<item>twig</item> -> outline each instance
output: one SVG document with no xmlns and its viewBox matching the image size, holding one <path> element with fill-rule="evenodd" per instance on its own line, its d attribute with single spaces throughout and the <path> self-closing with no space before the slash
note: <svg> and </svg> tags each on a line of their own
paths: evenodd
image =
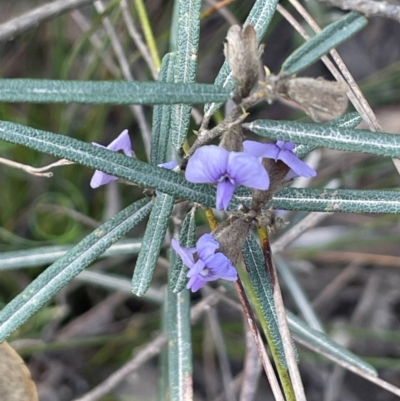
<svg viewBox="0 0 400 401">
<path fill-rule="evenodd" d="M 72 164 L 75 163 L 65 159 L 63 159 L 43 167 L 37 168 L 0 157 L 0 164 L 8 165 L 14 168 L 20 169 L 32 175 L 50 178 L 54 174 L 51 172 L 45 172 L 54 167 Z"/>
<path fill-rule="evenodd" d="M 312 212 L 295 225 L 279 238 L 271 247 L 273 253 L 282 252 L 288 245 L 299 237 L 303 233 L 307 230 L 315 226 L 333 213 L 328 212 L 324 213 Z"/>
<path fill-rule="evenodd" d="M 273 368 L 264 346 L 261 336 L 257 327 L 255 318 L 247 299 L 243 286 L 239 278 L 234 284 L 248 324 L 256 344 L 258 352 L 260 356 L 263 367 L 269 382 L 271 386 L 272 391 L 276 401 L 284 401 L 284 398 L 280 388 Z"/>
<path fill-rule="evenodd" d="M 124 378 L 140 367 L 144 363 L 160 353 L 162 349 L 167 343 L 167 339 L 164 334 L 160 334 L 153 340 L 139 351 L 133 359 L 128 362 L 112 374 L 100 384 L 80 398 L 77 398 L 73 401 L 96 401 L 116 388 Z M 200 318 L 205 311 L 219 302 L 219 297 L 216 293 L 206 297 L 191 309 L 191 322 L 194 323 Z"/>
<path fill-rule="evenodd" d="M 28 30 L 36 27 L 43 22 L 48 21 L 77 8 L 93 3 L 94 0 L 58 0 L 50 3 L 39 6 L 20 16 L 12 19 L 0 25 L 0 41 L 4 41 L 13 38 L 18 35 L 23 33 Z"/>
<path fill-rule="evenodd" d="M 239 23 L 239 22 L 233 14 L 229 10 L 225 8 L 228 4 L 232 3 L 234 0 L 223 0 L 219 2 L 218 2 L 214 0 L 207 0 L 207 3 L 211 4 L 213 6 L 203 12 L 201 16 L 202 18 L 203 19 L 211 15 L 216 11 L 218 11 L 230 25 L 240 24 Z"/>
<path fill-rule="evenodd" d="M 234 401 L 236 398 L 233 386 L 232 387 L 233 378 L 226 347 L 220 325 L 218 319 L 217 313 L 215 309 L 209 309 L 206 313 L 207 321 L 210 328 L 219 362 L 225 396 L 226 400 Z"/>
<path fill-rule="evenodd" d="M 331 302 L 336 295 L 354 278 L 360 273 L 360 263 L 356 261 L 353 261 L 344 269 L 327 285 L 321 291 L 314 299 L 312 302 L 312 305 L 315 310 L 320 309 Z"/>
<path fill-rule="evenodd" d="M 278 323 L 288 369 L 293 389 L 291 389 L 289 393 L 287 390 L 287 397 L 291 396 L 291 392 L 294 392 L 295 400 L 298 401 L 306 401 L 306 398 L 293 346 L 290 332 L 287 320 L 284 304 L 278 278 L 276 268 L 272 259 L 272 253 L 267 230 L 261 227 L 258 227 L 258 232 L 267 270 L 269 274 L 273 289 L 273 297 L 275 305 Z"/>
<path fill-rule="evenodd" d="M 328 354 L 323 350 L 313 344 L 306 341 L 300 337 L 294 334 L 293 336 L 296 341 L 304 346 L 309 349 L 315 352 L 324 356 L 328 359 L 352 372 L 361 377 L 371 382 L 392 393 L 399 397 L 400 397 L 400 389 L 397 387 L 391 384 L 376 376 L 369 374 L 363 370 L 337 357 L 332 354 Z"/>
<path fill-rule="evenodd" d="M 160 353 L 161 349 L 166 345 L 167 341 L 166 335 L 160 334 L 140 351 L 136 355 L 136 356 L 111 375 L 99 385 L 87 393 L 82 397 L 75 399 L 75 401 L 94 401 L 99 399 L 110 392 L 128 375 L 137 369 L 143 364 Z"/>
<path fill-rule="evenodd" d="M 123 17 L 130 36 L 136 45 L 143 58 L 147 64 L 151 72 L 153 79 L 157 80 L 158 75 L 158 71 L 154 63 L 150 53 L 134 23 L 129 10 L 128 5 L 126 0 L 121 0 L 120 5 L 122 12 Z"/>
<path fill-rule="evenodd" d="M 240 401 L 252 401 L 255 397 L 261 371 L 261 363 L 257 348 L 250 330 L 246 322 L 244 325 L 245 335 L 246 353 L 245 357 L 240 397 Z"/>
<path fill-rule="evenodd" d="M 352 10 L 357 11 L 367 16 L 378 16 L 390 18 L 400 22 L 400 7 L 396 5 L 390 4 L 384 1 L 364 0 L 318 0 L 320 1 L 340 8 L 344 10 Z"/>
<path fill-rule="evenodd" d="M 106 31 L 111 41 L 112 46 L 116 55 L 123 74 L 125 79 L 129 81 L 133 81 L 134 80 L 130 70 L 129 65 L 127 58 L 124 53 L 122 46 L 114 29 L 108 17 L 103 19 L 103 24 Z M 146 153 L 149 158 L 150 153 L 151 143 L 151 135 L 149 127 L 145 118 L 142 106 L 138 105 L 131 105 L 130 107 L 136 118 L 139 125 Z M 105 8 L 101 0 L 96 0 L 94 3 L 97 12 L 100 14 L 104 12 Z"/>
<path fill-rule="evenodd" d="M 338 67 L 341 73 L 341 75 L 334 66 L 333 70 L 330 65 L 326 64 L 324 57 L 322 59 L 336 80 L 347 82 L 352 92 L 347 92 L 349 98 L 357 111 L 368 124 L 371 130 L 376 131 L 383 131 L 379 124 L 374 113 L 348 69 L 340 56 L 336 50 L 332 49 L 330 53 Z M 290 2 L 293 6 L 306 21 L 314 31 L 317 33 L 321 32 L 321 29 L 316 22 L 307 11 L 299 2 L 298 0 L 290 0 Z"/>
<path fill-rule="evenodd" d="M 104 46 L 103 41 L 99 34 L 93 32 L 90 36 L 89 40 L 93 46 L 100 54 L 105 66 L 113 76 L 117 78 L 121 76 L 121 72 L 119 68 L 115 63 L 109 53 L 104 51 Z M 71 13 L 71 17 L 82 31 L 82 32 L 86 33 L 92 28 L 88 21 L 86 17 L 79 10 L 75 10 Z"/>
</svg>

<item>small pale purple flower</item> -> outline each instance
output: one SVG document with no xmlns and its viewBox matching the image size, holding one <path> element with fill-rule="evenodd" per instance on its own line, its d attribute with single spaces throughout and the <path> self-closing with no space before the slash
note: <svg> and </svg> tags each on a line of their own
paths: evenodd
<svg viewBox="0 0 400 401">
<path fill-rule="evenodd" d="M 196 183 L 212 183 L 217 185 L 216 208 L 226 210 L 237 186 L 241 185 L 262 190 L 268 189 L 269 185 L 269 177 L 267 172 L 261 164 L 259 159 L 248 153 L 242 152 L 230 152 L 223 148 L 213 145 L 200 147 L 191 157 L 186 168 L 185 176 L 188 181 Z"/>
<path fill-rule="evenodd" d="M 174 160 L 171 161 L 159 164 L 156 166 L 170 170 L 174 169 L 178 164 L 178 162 Z"/>
<path fill-rule="evenodd" d="M 236 269 L 228 258 L 222 253 L 215 251 L 219 248 L 219 244 L 211 234 L 203 234 L 197 242 L 196 247 L 192 248 L 182 248 L 177 240 L 172 239 L 171 245 L 178 255 L 181 257 L 183 264 L 190 268 L 187 274 L 188 280 L 187 288 L 194 292 L 200 289 L 209 281 L 213 281 L 218 279 L 222 279 L 235 282 L 238 278 Z"/>
<path fill-rule="evenodd" d="M 97 143 L 92 142 L 93 145 L 97 146 L 114 151 L 119 152 L 117 151 L 121 151 L 127 156 L 132 157 L 133 155 L 131 143 L 129 135 L 128 130 L 124 130 L 119 136 L 106 147 Z M 96 170 L 91 180 L 90 185 L 93 189 L 103 185 L 107 184 L 118 179 L 117 177 L 107 174 L 98 170 Z"/>
<path fill-rule="evenodd" d="M 288 166 L 292 170 L 288 172 L 287 180 L 298 176 L 306 177 L 307 178 L 316 176 L 316 171 L 299 159 L 293 151 L 296 145 L 292 142 L 285 142 L 280 140 L 275 143 L 266 144 L 253 141 L 244 141 L 243 144 L 245 151 L 256 157 L 270 158 L 276 161 L 280 160 Z"/>
</svg>

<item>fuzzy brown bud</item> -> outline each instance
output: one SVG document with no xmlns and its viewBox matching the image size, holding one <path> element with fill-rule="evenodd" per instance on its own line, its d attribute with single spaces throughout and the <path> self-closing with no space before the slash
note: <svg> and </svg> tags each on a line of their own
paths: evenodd
<svg viewBox="0 0 400 401">
<path fill-rule="evenodd" d="M 286 164 L 279 160 L 276 162 L 272 159 L 263 158 L 262 163 L 265 169 L 268 171 L 270 179 L 270 187 L 266 190 L 260 190 L 252 189 L 252 205 L 251 209 L 257 212 L 273 197 L 274 193 L 286 186 L 290 182 L 285 180 L 285 178 L 290 169 Z"/>
<path fill-rule="evenodd" d="M 219 242 L 220 246 L 219 250 L 226 256 L 230 259 L 233 265 L 237 264 L 243 246 L 252 224 L 252 222 L 256 216 L 253 211 L 238 218 L 233 218 L 231 224 L 227 225 L 221 230 L 216 230 L 213 234 L 216 240 Z"/>
<path fill-rule="evenodd" d="M 224 47 L 224 54 L 232 70 L 235 79 L 237 83 L 236 93 L 238 102 L 243 98 L 249 95 L 258 78 L 260 63 L 260 57 L 264 46 L 258 46 L 256 33 L 252 25 L 246 25 L 243 29 L 238 25 L 234 25 L 229 29 Z"/>
<path fill-rule="evenodd" d="M 230 128 L 226 131 L 223 134 L 219 145 L 229 151 L 242 152 L 244 148 L 243 147 L 243 138 L 244 140 L 242 127 L 239 125 L 237 125 Z"/>
</svg>

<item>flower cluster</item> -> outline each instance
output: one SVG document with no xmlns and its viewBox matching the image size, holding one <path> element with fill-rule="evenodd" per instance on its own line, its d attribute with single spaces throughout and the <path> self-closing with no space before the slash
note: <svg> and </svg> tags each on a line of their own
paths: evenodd
<svg viewBox="0 0 400 401">
<path fill-rule="evenodd" d="M 245 186 L 260 190 L 268 190 L 270 183 L 270 179 L 267 171 L 261 162 L 263 158 L 271 159 L 276 162 L 281 161 L 290 169 L 284 180 L 300 176 L 307 177 L 313 177 L 317 174 L 312 168 L 298 158 L 294 152 L 295 145 L 291 142 L 277 141 L 276 143 L 264 144 L 253 141 L 243 141 L 244 152 L 229 151 L 222 147 L 212 145 L 200 147 L 190 158 L 186 167 L 185 176 L 188 181 L 195 183 L 209 183 L 217 186 L 216 201 L 216 208 L 226 210 L 237 186 Z M 194 292 L 203 287 L 207 282 L 222 279 L 233 281 L 238 280 L 237 272 L 230 259 L 218 250 L 220 246 L 219 242 L 210 234 L 204 234 L 198 241 L 195 248 L 182 248 L 176 239 L 172 239 L 172 246 L 189 270 L 187 274 L 188 280 L 187 288 Z M 128 131 L 124 130 L 114 141 L 109 144 L 106 148 L 113 151 L 122 151 L 126 156 L 133 157 L 133 153 Z M 114 181 L 117 177 L 96 170 L 90 184 L 93 189 Z M 157 165 L 162 168 L 172 169 L 177 166 L 176 160 Z M 96 143 L 92 143 L 97 146 L 105 147 Z"/>
<path fill-rule="evenodd" d="M 194 292 L 203 287 L 207 282 L 219 279 L 224 279 L 230 281 L 236 281 L 238 277 L 236 269 L 228 258 L 222 253 L 216 252 L 219 247 L 219 243 L 214 238 L 211 234 L 204 234 L 198 240 L 195 248 L 182 248 L 178 242 L 174 238 L 171 244 L 173 248 L 183 261 L 184 265 L 190 269 L 186 276 L 189 278 L 187 288 Z"/>
</svg>

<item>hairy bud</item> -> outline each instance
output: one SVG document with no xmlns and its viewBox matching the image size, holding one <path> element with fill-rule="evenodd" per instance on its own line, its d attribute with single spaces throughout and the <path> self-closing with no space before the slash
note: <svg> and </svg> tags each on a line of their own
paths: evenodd
<svg viewBox="0 0 400 401">
<path fill-rule="evenodd" d="M 237 84 L 236 94 L 239 102 L 241 98 L 247 97 L 257 80 L 259 72 L 260 62 L 260 57 L 264 46 L 258 46 L 256 34 L 253 25 L 246 25 L 243 29 L 238 25 L 234 25 L 229 29 L 224 47 L 224 54 L 231 68 Z"/>
</svg>

